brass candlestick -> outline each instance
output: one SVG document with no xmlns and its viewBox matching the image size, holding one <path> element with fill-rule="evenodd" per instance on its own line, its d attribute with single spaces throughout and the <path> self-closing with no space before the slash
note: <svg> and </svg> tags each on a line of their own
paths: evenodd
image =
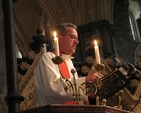
<svg viewBox="0 0 141 113">
<path fill-rule="evenodd" d="M 63 58 L 60 56 L 56 56 L 52 58 L 52 60 L 54 64 L 58 64 L 58 65 L 62 63 L 63 62 Z"/>
<path fill-rule="evenodd" d="M 63 77 L 61 71 L 60 72 L 61 76 L 60 79 L 63 85 L 63 87 L 65 91 L 68 95 L 72 95 L 74 99 L 75 103 L 76 104 L 80 104 L 81 97 L 79 96 L 81 96 L 80 93 L 80 89 L 82 90 L 84 94 L 89 96 L 90 95 L 96 95 L 96 94 L 98 90 L 98 87 L 99 89 L 102 85 L 100 78 L 97 81 L 93 82 L 91 81 L 82 83 L 80 86 L 77 86 L 75 75 L 76 71 L 73 69 L 71 69 L 71 72 L 73 76 L 73 82 L 72 84 L 70 80 L 69 82 L 69 79 Z M 63 58 L 60 56 L 54 56 L 56 57 L 52 58 L 53 63 L 58 65 L 60 71 L 60 68 L 59 63 L 60 65 L 63 61 Z M 95 70 L 99 72 L 100 74 L 101 72 L 105 67 L 104 64 L 99 64 L 95 65 L 94 63 L 94 66 Z"/>
<path fill-rule="evenodd" d="M 61 76 L 61 78 L 60 79 L 63 85 L 65 92 L 70 95 L 70 93 L 73 97 L 76 104 L 79 104 L 81 99 L 80 98 L 79 87 L 78 89 L 75 76 L 75 72 L 77 72 L 73 69 L 72 68 L 71 72 L 73 76 L 73 78 L 74 84 L 73 84 L 66 78 L 64 78 L 61 72 L 61 70 L 60 72 Z M 53 63 L 58 65 L 59 69 L 60 70 L 60 68 L 59 63 L 60 65 L 63 61 L 63 58 L 60 56 L 54 56 L 56 57 L 52 58 Z"/>
<path fill-rule="evenodd" d="M 101 96 L 100 92 L 97 91 L 101 88 L 102 84 L 102 81 L 101 83 L 102 78 L 98 78 L 97 80 L 93 82 L 94 81 L 90 81 L 82 84 L 80 87 L 84 87 L 82 86 L 86 85 L 86 88 L 82 88 L 84 89 L 81 88 L 86 95 L 87 95 L 93 98 L 94 97 L 95 98 L 96 97 L 97 105 L 102 104 L 104 103 L 100 101 L 102 100 L 101 99 L 100 94 Z M 95 72 L 99 72 L 97 73 L 101 74 L 101 71 L 105 69 L 105 65 L 103 64 L 94 64 L 92 68 L 90 69 L 92 69 L 89 74 L 88 76 L 93 73 Z M 97 92 L 99 96 L 96 96 L 97 94 Z M 104 105 L 106 104 L 105 102 Z"/>
<path fill-rule="evenodd" d="M 95 69 L 98 71 L 101 71 L 105 69 L 105 65 L 103 64 L 94 64 Z M 100 72 L 100 73 L 101 73 L 102 72 Z"/>
<path fill-rule="evenodd" d="M 99 91 L 98 93 L 99 93 L 97 97 L 96 96 L 97 104 L 97 105 L 101 104 L 102 105 L 106 105 L 106 99 L 101 99 L 101 95 Z M 103 64 L 98 64 L 94 65 L 95 69 L 101 74 L 101 71 L 105 69 L 105 65 Z M 98 91 L 100 89 L 102 85 L 101 78 L 99 78 L 96 83 L 97 89 Z M 96 93 L 97 93 L 97 92 L 96 91 Z"/>
</svg>

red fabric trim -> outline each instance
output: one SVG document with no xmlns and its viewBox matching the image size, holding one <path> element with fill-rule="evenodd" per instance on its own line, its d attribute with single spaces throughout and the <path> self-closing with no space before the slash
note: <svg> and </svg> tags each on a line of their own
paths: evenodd
<svg viewBox="0 0 141 113">
<path fill-rule="evenodd" d="M 64 61 L 60 64 L 60 68 L 61 74 L 62 74 L 64 78 L 70 78 L 70 74 L 69 73 L 68 68 L 65 61 Z"/>
<path fill-rule="evenodd" d="M 70 78 L 70 76 L 68 68 L 65 61 L 64 61 L 58 66 L 60 66 L 60 70 L 63 77 L 66 78 Z M 75 105 L 75 102 L 73 101 L 71 102 L 67 102 L 64 104 L 71 105 Z M 55 50 L 51 51 L 55 54 Z M 62 55 L 62 53 L 59 54 Z"/>
<path fill-rule="evenodd" d="M 71 102 L 67 102 L 64 104 L 71 105 L 75 105 L 75 102 L 73 101 Z"/>
<path fill-rule="evenodd" d="M 68 68 L 65 61 L 64 61 L 58 66 L 60 66 L 60 70 L 63 77 L 66 78 L 70 78 L 70 76 Z M 55 50 L 53 50 L 52 51 L 55 55 Z M 62 55 L 62 53 L 59 54 Z"/>
</svg>

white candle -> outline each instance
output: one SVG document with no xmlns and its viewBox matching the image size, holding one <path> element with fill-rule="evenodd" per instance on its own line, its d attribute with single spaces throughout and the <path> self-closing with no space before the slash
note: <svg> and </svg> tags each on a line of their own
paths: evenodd
<svg viewBox="0 0 141 113">
<path fill-rule="evenodd" d="M 58 38 L 56 36 L 56 32 L 54 30 L 54 44 L 56 56 L 59 56 L 59 47 Z"/>
<path fill-rule="evenodd" d="M 99 47 L 97 45 L 96 39 L 94 42 L 94 46 L 95 54 L 96 64 L 101 64 L 100 55 L 99 51 Z"/>
</svg>

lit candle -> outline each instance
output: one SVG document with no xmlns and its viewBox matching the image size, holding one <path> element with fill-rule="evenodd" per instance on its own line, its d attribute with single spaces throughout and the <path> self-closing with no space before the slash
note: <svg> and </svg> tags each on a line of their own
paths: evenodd
<svg viewBox="0 0 141 113">
<path fill-rule="evenodd" d="M 101 64 L 100 55 L 99 51 L 99 47 L 97 45 L 96 39 L 94 42 L 94 46 L 95 54 L 96 64 Z"/>
<path fill-rule="evenodd" d="M 56 32 L 54 30 L 54 44 L 55 48 L 56 56 L 59 56 L 59 47 L 58 38 L 56 36 Z"/>
</svg>

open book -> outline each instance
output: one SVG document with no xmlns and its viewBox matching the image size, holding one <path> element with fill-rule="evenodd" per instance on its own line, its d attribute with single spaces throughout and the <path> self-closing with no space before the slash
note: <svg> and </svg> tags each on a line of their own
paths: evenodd
<svg viewBox="0 0 141 113">
<path fill-rule="evenodd" d="M 126 71 L 122 68 L 120 67 L 121 68 L 117 68 L 112 71 L 106 75 L 101 79 L 102 86 L 98 89 L 97 95 L 101 96 L 103 98 L 107 98 L 114 94 L 129 84 L 130 82 L 128 79 Z"/>
</svg>

